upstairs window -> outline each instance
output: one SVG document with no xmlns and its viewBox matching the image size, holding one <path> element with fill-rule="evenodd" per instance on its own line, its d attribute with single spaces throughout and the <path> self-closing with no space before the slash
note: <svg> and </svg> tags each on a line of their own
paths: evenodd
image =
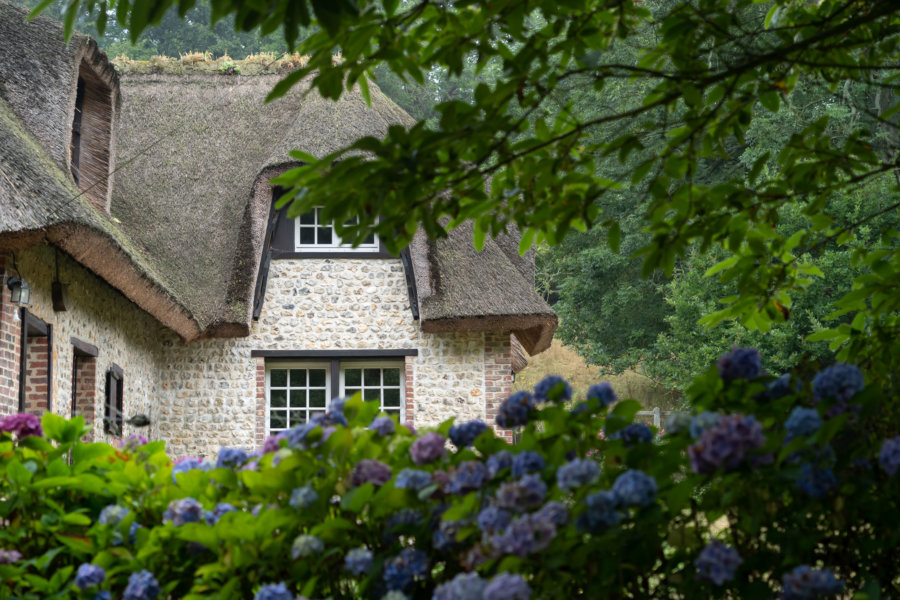
<svg viewBox="0 0 900 600">
<path fill-rule="evenodd" d="M 109 84 L 99 77 L 91 65 L 83 61 L 80 68 L 75 93 L 75 102 L 71 128 L 70 157 L 70 167 L 73 178 L 85 197 L 99 210 L 107 212 L 110 189 L 110 175 L 112 129 L 114 106 L 113 92 Z"/>
<path fill-rule="evenodd" d="M 295 252 L 317 251 L 340 252 L 371 252 L 379 250 L 379 242 L 377 236 L 371 235 L 362 243 L 356 247 L 343 242 L 335 230 L 333 223 L 325 221 L 322 217 L 322 208 L 318 207 L 295 218 Z M 349 225 L 356 225 L 359 219 L 355 217 L 344 224 Z"/>
</svg>

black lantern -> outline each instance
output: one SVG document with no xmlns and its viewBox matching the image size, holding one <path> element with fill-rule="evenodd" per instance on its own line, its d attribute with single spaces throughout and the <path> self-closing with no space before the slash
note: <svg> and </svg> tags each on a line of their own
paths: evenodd
<svg viewBox="0 0 900 600">
<path fill-rule="evenodd" d="M 7 281 L 7 286 L 10 290 L 11 294 L 11 301 L 21 307 L 30 305 L 30 296 L 31 292 L 30 287 L 24 280 L 18 277 L 10 277 Z"/>
</svg>

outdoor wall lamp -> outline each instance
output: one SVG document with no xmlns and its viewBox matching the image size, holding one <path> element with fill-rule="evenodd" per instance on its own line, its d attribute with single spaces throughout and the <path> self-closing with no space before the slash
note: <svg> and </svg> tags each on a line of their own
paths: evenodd
<svg viewBox="0 0 900 600">
<path fill-rule="evenodd" d="M 7 280 L 7 286 L 11 293 L 11 301 L 21 307 L 24 306 L 30 306 L 30 297 L 31 293 L 30 286 L 22 279 L 18 277 L 9 277 Z"/>
</svg>

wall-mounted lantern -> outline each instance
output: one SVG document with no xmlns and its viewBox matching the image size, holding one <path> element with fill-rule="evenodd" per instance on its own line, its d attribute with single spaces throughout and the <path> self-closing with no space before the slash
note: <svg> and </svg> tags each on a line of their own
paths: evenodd
<svg viewBox="0 0 900 600">
<path fill-rule="evenodd" d="M 7 286 L 11 293 L 11 301 L 21 307 L 26 306 L 30 306 L 30 297 L 31 293 L 30 286 L 22 279 L 18 277 L 9 277 L 7 280 Z"/>
</svg>

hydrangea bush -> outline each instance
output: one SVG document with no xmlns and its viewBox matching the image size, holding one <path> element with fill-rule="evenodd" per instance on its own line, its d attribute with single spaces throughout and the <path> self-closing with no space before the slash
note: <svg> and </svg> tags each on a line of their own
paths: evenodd
<svg viewBox="0 0 900 600">
<path fill-rule="evenodd" d="M 876 386 L 865 387 L 863 374 L 852 365 L 805 366 L 780 378 L 764 374 L 756 352 L 738 348 L 694 382 L 687 395 L 694 411 L 672 416 L 662 436 L 632 422 L 640 407 L 634 400 L 618 400 L 608 383 L 595 386 L 584 401 L 572 407 L 569 386 L 556 377 L 540 383 L 534 394 L 516 393 L 499 410 L 505 425 L 522 429 L 514 446 L 481 423 L 446 423 L 420 434 L 377 413 L 377 405 L 354 398 L 334 404 L 329 413 L 270 440 L 259 450 L 223 449 L 214 463 L 195 458 L 169 459 L 161 442 L 133 440 L 119 448 L 84 441 L 84 420 L 18 415 L 0 420 L 0 597 L 95 600 L 212 599 L 293 600 L 297 598 L 480 600 L 675 598 L 795 599 L 845 597 L 861 600 L 897 596 L 900 530 L 896 525 L 900 487 L 900 443 L 895 423 L 885 423 L 893 397 Z"/>
</svg>

